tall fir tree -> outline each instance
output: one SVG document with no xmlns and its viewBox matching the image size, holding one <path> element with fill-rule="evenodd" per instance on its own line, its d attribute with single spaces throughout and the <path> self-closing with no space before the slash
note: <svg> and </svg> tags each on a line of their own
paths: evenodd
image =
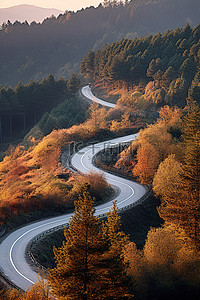
<svg viewBox="0 0 200 300">
<path fill-rule="evenodd" d="M 57 267 L 49 271 L 49 283 L 52 289 L 53 294 L 58 300 L 71 299 L 118 299 L 125 296 L 128 292 L 127 284 L 124 280 L 124 267 L 120 252 L 122 253 L 121 247 L 116 251 L 113 243 L 115 231 L 114 221 L 108 221 L 109 227 L 106 223 L 100 222 L 98 218 L 94 216 L 95 210 L 93 207 L 94 201 L 89 194 L 87 186 L 85 186 L 82 193 L 79 197 L 75 204 L 75 213 L 69 224 L 69 228 L 65 228 L 65 235 L 66 241 L 63 242 L 63 247 L 54 250 Z M 111 227 L 113 232 L 111 241 Z M 114 274 L 114 270 L 117 270 L 117 274 Z"/>
</svg>

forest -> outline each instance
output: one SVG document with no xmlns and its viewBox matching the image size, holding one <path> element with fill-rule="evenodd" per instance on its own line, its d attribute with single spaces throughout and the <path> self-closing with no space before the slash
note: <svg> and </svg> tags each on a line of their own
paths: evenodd
<svg viewBox="0 0 200 300">
<path fill-rule="evenodd" d="M 5 151 L 11 142 L 16 144 L 23 139 L 25 135 L 29 136 L 29 130 L 35 138 L 40 138 L 49 133 L 55 128 L 67 128 L 84 121 L 85 117 L 84 111 L 88 108 L 86 103 L 80 104 L 80 100 L 76 93 L 80 86 L 80 80 L 78 74 L 72 73 L 67 82 L 62 78 L 55 80 L 52 74 L 50 74 L 40 82 L 31 80 L 30 82 L 25 85 L 20 81 L 13 90 L 11 87 L 7 88 L 0 86 L 0 141 L 1 157 L 3 157 Z M 78 113 L 78 107 L 82 107 L 82 113 Z"/>
<path fill-rule="evenodd" d="M 200 96 L 199 82 L 200 42 L 199 44 L 200 34 L 200 24 L 192 29 L 188 24 L 182 29 L 168 30 L 162 34 L 161 33 L 143 38 L 125 39 L 106 46 L 101 50 L 94 52 L 90 50 L 81 63 L 81 74 L 90 80 L 96 81 L 98 85 L 106 88 L 106 84 L 111 89 L 116 92 L 121 89 L 124 96 L 118 102 L 118 104 L 125 105 L 136 110 L 142 108 L 142 111 L 151 109 L 155 110 L 164 105 L 177 106 L 183 108 L 186 104 L 187 95 L 191 100 L 199 101 Z"/>
<path fill-rule="evenodd" d="M 31 81 L 25 85 L 20 81 L 14 89 L 10 88 L 4 88 L 2 85 L 0 88 L 0 106 L 1 114 L 0 121 L 1 119 L 0 130 L 0 143 L 9 139 L 7 138 L 9 137 L 11 141 L 13 137 L 22 132 L 25 132 L 33 126 L 40 119 L 44 112 L 48 111 L 55 106 L 56 102 L 62 101 L 62 99 L 67 90 L 65 81 L 61 79 L 55 82 L 53 75 L 50 74 L 47 78 L 45 78 L 40 82 Z"/>
<path fill-rule="evenodd" d="M 69 209 L 75 208 L 75 213 L 64 233 L 64 240 L 61 246 L 54 248 L 55 266 L 48 270 L 47 282 L 42 278 L 29 290 L 24 293 L 15 289 L 11 291 L 1 290 L 1 297 L 6 300 L 11 299 L 66 299 L 134 299 L 139 300 L 164 299 L 198 299 L 200 287 L 200 208 L 199 172 L 200 168 L 200 68 L 200 24 L 193 28 L 188 24 L 182 29 L 178 28 L 146 37 L 120 40 L 95 51 L 90 50 L 81 63 L 82 82 L 90 82 L 95 94 L 101 93 L 110 98 L 117 96 L 117 106 L 109 110 L 95 103 L 88 106 L 83 105 L 83 114 L 79 120 L 76 111 L 80 111 L 80 100 L 76 94 L 81 86 L 76 73 L 64 85 L 62 80 L 55 81 L 50 75 L 51 80 L 65 91 L 70 94 L 73 100 L 64 100 L 57 104 L 56 108 L 51 107 L 50 116 L 46 113 L 40 121 L 18 146 L 10 148 L 0 164 L 0 214 L 1 228 L 7 232 L 14 227 L 35 219 L 59 214 Z M 105 220 L 99 220 L 95 215 L 94 205 L 109 198 L 114 193 L 103 176 L 92 173 L 85 175 L 75 173 L 63 167 L 61 157 L 63 150 L 70 156 L 72 144 L 80 142 L 85 144 L 135 132 L 139 132 L 138 138 L 119 153 L 111 153 L 110 161 L 107 153 L 102 153 L 101 162 L 109 169 L 116 173 L 120 171 L 152 189 L 159 216 L 161 220 L 157 227 L 151 227 L 147 233 L 143 248 L 137 246 L 134 239 L 130 239 L 121 229 L 121 219 L 117 212 L 116 201 Z M 65 106 L 68 114 L 76 98 L 77 103 L 68 123 L 62 123 L 66 117 L 63 113 Z M 57 128 L 51 122 L 52 118 L 62 125 Z M 43 134 L 36 135 L 41 126 L 44 130 Z M 40 88 L 41 83 L 35 83 Z M 26 85 L 20 84 L 24 89 Z M 13 90 L 14 95 L 19 95 Z"/>
<path fill-rule="evenodd" d="M 199 14 L 200 4 L 198 0 L 150 0 L 137 0 L 125 1 L 109 0 L 105 1 L 96 8 L 90 7 L 75 12 L 71 11 L 67 11 L 57 17 L 52 16 L 44 20 L 41 24 L 34 22 L 30 24 L 26 22 L 21 23 L 17 21 L 12 24 L 8 19 L 7 23 L 2 25 L 2 30 L 0 30 L 0 42 L 1 46 L 0 51 L 0 83 L 7 87 L 17 85 L 18 81 L 22 81 L 24 85 L 31 80 L 40 80 L 52 73 L 57 80 L 61 76 L 67 80 L 71 73 L 79 71 L 80 62 L 90 49 L 95 50 L 104 47 L 105 43 L 111 43 L 126 38 L 138 37 L 165 31 L 170 28 L 174 29 L 178 26 L 183 28 L 188 21 L 192 27 L 196 26 L 199 21 Z"/>
</svg>

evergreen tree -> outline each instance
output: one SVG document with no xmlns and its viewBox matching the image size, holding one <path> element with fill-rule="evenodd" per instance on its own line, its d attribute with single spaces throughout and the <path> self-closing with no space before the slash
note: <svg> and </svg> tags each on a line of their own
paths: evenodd
<svg viewBox="0 0 200 300">
<path fill-rule="evenodd" d="M 80 87 L 80 81 L 79 77 L 77 73 L 73 73 L 70 77 L 67 82 L 67 89 L 70 93 L 74 94 L 77 93 Z"/>
<path fill-rule="evenodd" d="M 124 248 L 128 241 L 128 238 L 120 229 L 121 224 L 120 217 L 117 213 L 117 207 L 116 200 L 113 204 L 113 208 L 107 215 L 107 220 L 106 224 L 109 241 L 109 246 L 110 244 L 109 250 L 106 255 L 107 255 L 108 267 L 110 281 L 109 284 L 109 299 L 117 299 L 126 298 L 126 296 L 131 300 L 131 296 L 128 292 L 128 286 L 131 284 L 128 282 L 128 278 L 126 272 L 127 265 L 124 262 Z"/>
<path fill-rule="evenodd" d="M 123 284 L 124 274 L 123 262 L 121 256 L 122 248 L 117 247 L 118 244 L 115 236 L 120 237 L 116 232 L 119 220 L 115 220 L 116 214 L 116 207 L 107 224 L 100 222 L 96 216 L 94 216 L 95 210 L 93 207 L 94 201 L 90 196 L 88 192 L 88 187 L 84 186 L 82 194 L 79 197 L 75 204 L 75 214 L 72 218 L 69 224 L 69 228 L 65 229 L 65 236 L 66 240 L 61 248 L 54 250 L 57 266 L 49 272 L 49 283 L 52 289 L 54 296 L 59 299 L 118 299 L 127 293 L 127 285 Z M 118 240 L 122 243 L 122 237 Z"/>
<path fill-rule="evenodd" d="M 93 51 L 91 50 L 90 50 L 87 55 L 86 55 L 81 63 L 80 67 L 81 73 L 84 76 L 89 76 L 89 80 L 90 78 L 91 80 L 94 73 L 94 61 L 95 55 Z"/>
<path fill-rule="evenodd" d="M 199 69 L 195 76 L 193 80 L 189 89 L 188 95 L 189 99 L 195 101 L 199 101 L 200 97 L 200 71 Z"/>
</svg>

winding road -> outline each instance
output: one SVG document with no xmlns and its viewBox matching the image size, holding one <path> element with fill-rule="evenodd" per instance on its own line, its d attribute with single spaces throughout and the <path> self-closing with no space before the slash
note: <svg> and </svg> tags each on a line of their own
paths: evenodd
<svg viewBox="0 0 200 300">
<path fill-rule="evenodd" d="M 60 225 L 67 224 L 72 215 L 72 213 L 48 219 L 30 224 L 15 231 L 6 237 L 0 245 L 0 269 L 7 277 L 11 281 L 17 286 L 26 291 L 37 279 L 37 273 L 32 270 L 26 259 L 26 248 L 30 241 L 38 235 Z M 131 141 L 137 138 L 137 134 L 131 135 L 119 138 L 89 146 L 82 149 L 77 153 L 73 155 L 71 162 L 74 168 L 76 168 L 79 172 L 86 173 L 93 171 L 102 173 L 103 172 L 109 184 L 117 187 L 120 191 L 116 199 L 118 208 L 122 209 L 136 202 L 144 196 L 147 191 L 144 187 L 132 181 L 101 171 L 95 167 L 92 163 L 93 158 L 96 153 L 101 150 L 112 145 L 119 145 L 126 142 Z M 108 103 L 95 97 L 92 93 L 90 87 L 88 85 L 82 89 L 82 94 L 89 99 L 107 107 L 115 107 L 115 104 Z M 96 215 L 101 215 L 107 213 L 112 206 L 112 200 L 96 207 Z"/>
</svg>

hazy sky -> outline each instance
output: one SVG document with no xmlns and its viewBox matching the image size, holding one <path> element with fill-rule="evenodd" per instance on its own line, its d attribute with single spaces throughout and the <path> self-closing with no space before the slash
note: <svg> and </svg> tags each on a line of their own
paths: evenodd
<svg viewBox="0 0 200 300">
<path fill-rule="evenodd" d="M 49 8 L 56 8 L 64 11 L 67 10 L 77 10 L 82 8 L 85 7 L 93 5 L 94 6 L 98 6 L 99 3 L 103 2 L 103 0 L 0 0 L 0 8 L 4 8 L 22 4 L 29 4 L 42 7 Z"/>
</svg>

